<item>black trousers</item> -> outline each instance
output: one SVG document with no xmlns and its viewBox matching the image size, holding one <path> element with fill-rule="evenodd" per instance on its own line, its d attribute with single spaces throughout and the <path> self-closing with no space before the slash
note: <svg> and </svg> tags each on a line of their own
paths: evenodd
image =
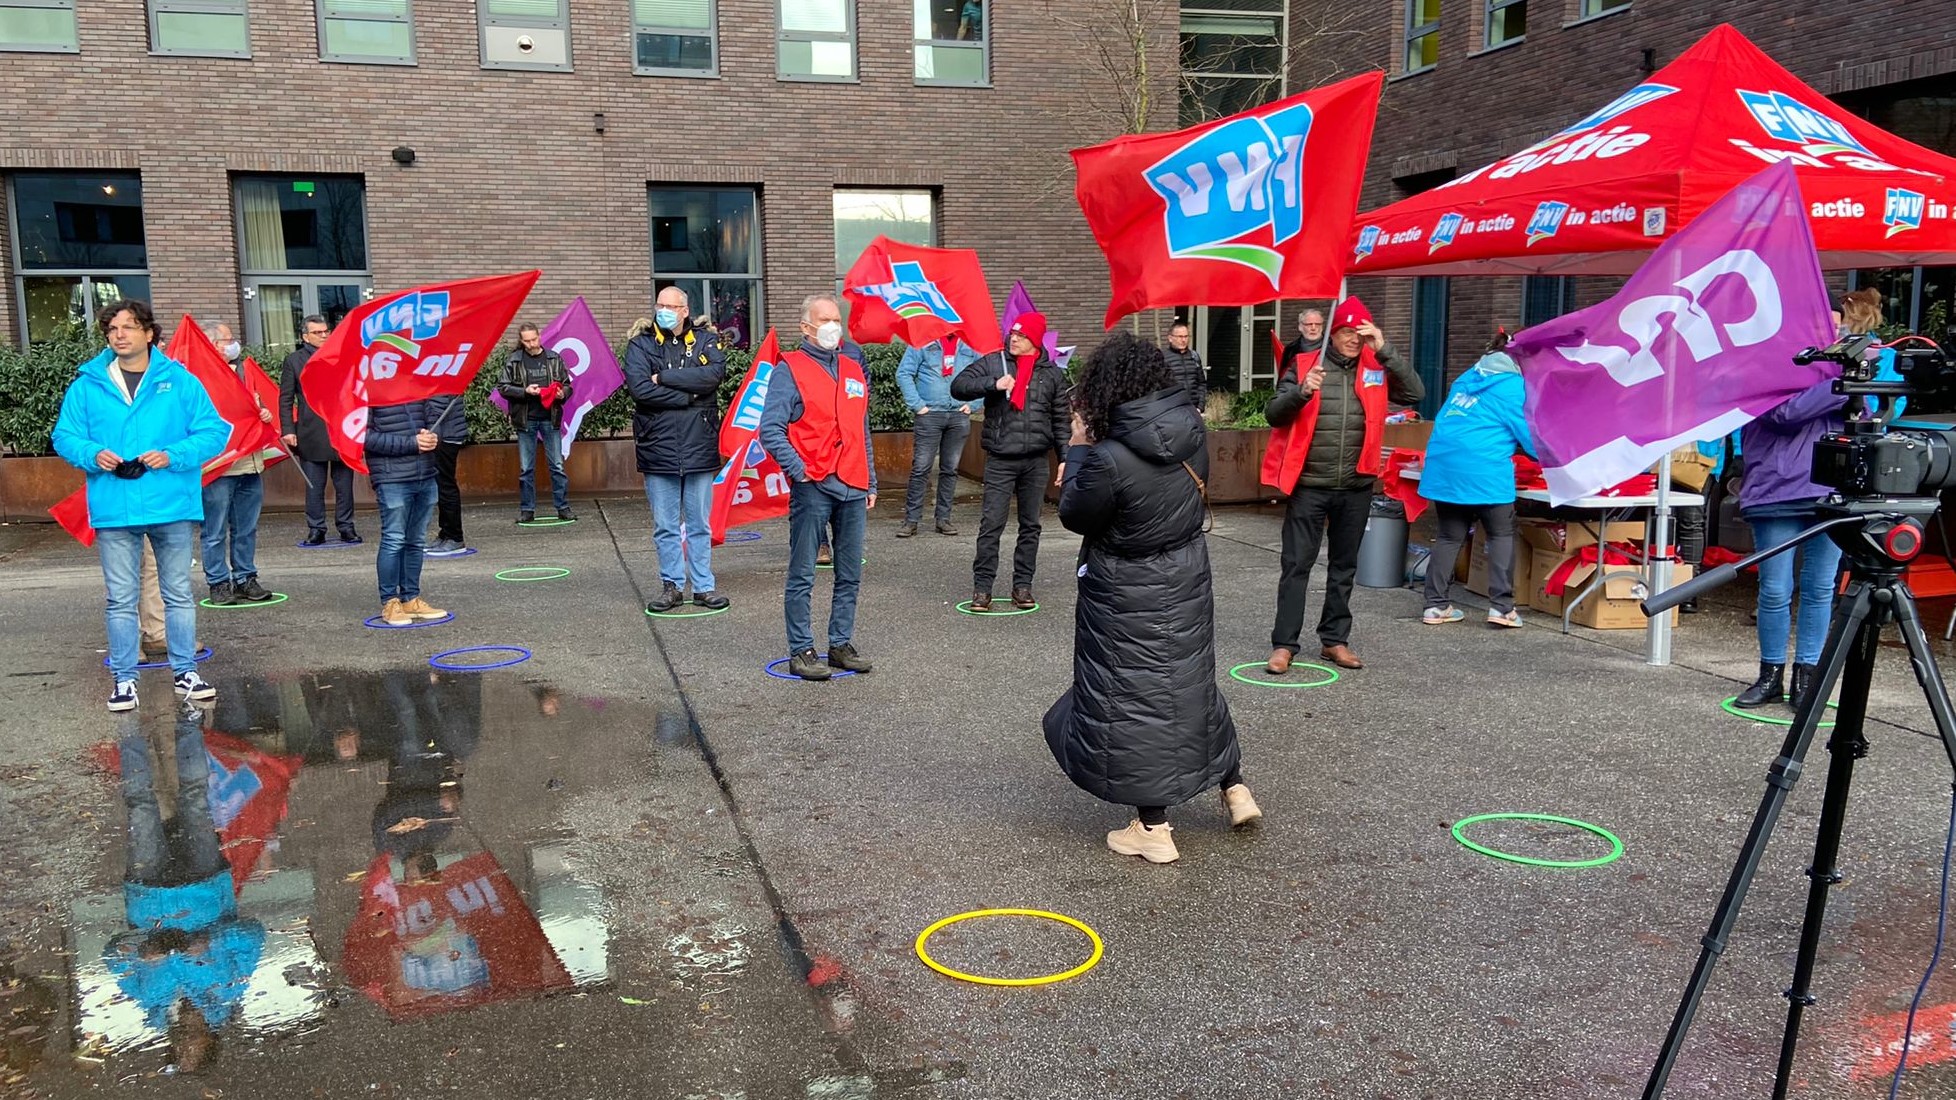
<svg viewBox="0 0 1956 1100">
<path fill-rule="evenodd" d="M 982 515 L 973 568 L 974 592 L 990 592 L 997 573 L 1001 538 L 1011 501 L 1016 498 L 1018 525 L 1013 565 L 1013 588 L 1029 588 L 1033 584 L 1041 529 L 1040 517 L 1051 468 L 1044 454 L 1025 456 L 986 455 Z"/>
<path fill-rule="evenodd" d="M 451 540 L 464 543 L 461 500 L 456 475 L 458 456 L 465 444 L 444 442 L 439 443 L 434 453 L 438 494 L 437 513 L 437 540 Z"/>
<path fill-rule="evenodd" d="M 1485 505 L 1460 505 L 1435 502 L 1438 530 L 1435 549 L 1428 563 L 1425 585 L 1425 607 L 1443 609 L 1451 606 L 1450 592 L 1457 560 L 1472 527 L 1478 524 L 1487 543 L 1488 573 L 1488 598 L 1493 610 L 1504 613 L 1515 610 L 1514 576 L 1515 564 L 1515 508 L 1513 504 Z"/>
<path fill-rule="evenodd" d="M 1348 644 L 1352 623 L 1350 604 L 1360 546 L 1374 491 L 1370 487 L 1361 489 L 1297 488 L 1289 498 L 1282 535 L 1281 574 L 1272 646 L 1298 652 L 1310 575 L 1321 547 L 1328 537 L 1329 551 L 1326 594 L 1317 632 L 1323 646 Z"/>
<path fill-rule="evenodd" d="M 353 470 L 337 458 L 326 462 L 301 461 L 308 482 L 306 511 L 309 533 L 324 533 L 325 527 L 324 504 L 326 484 L 330 472 L 335 499 L 335 524 L 339 533 L 343 535 L 354 532 Z"/>
<path fill-rule="evenodd" d="M 1701 491 L 1707 502 L 1702 506 L 1681 507 L 1674 510 L 1675 536 L 1679 559 L 1696 567 L 1702 566 L 1704 553 L 1709 540 L 1709 529 L 1712 525 L 1711 518 L 1717 515 L 1723 496 L 1723 478 L 1710 478 Z"/>
</svg>

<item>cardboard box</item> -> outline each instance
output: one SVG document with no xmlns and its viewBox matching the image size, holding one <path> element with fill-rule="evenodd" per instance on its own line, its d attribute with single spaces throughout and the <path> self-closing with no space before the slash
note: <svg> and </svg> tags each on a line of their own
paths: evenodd
<svg viewBox="0 0 1956 1100">
<path fill-rule="evenodd" d="M 1533 547 L 1553 552 L 1572 551 L 1595 544 L 1595 525 L 1538 520 L 1523 520 L 1518 523 L 1518 532 L 1523 540 Z M 1641 545 L 1645 537 L 1645 523 L 1640 521 L 1617 521 L 1609 524 L 1605 533 L 1605 542 L 1629 542 Z"/>
<path fill-rule="evenodd" d="M 1628 573 L 1627 567 L 1618 566 L 1626 572 L 1607 580 L 1601 591 L 1585 600 L 1577 607 L 1571 619 L 1572 624 L 1598 629 L 1643 629 L 1649 621 L 1641 610 L 1635 593 L 1639 578 Z M 1559 600 L 1566 601 L 1570 593 L 1578 593 L 1588 584 L 1594 573 L 1594 565 L 1578 566 L 1569 579 L 1567 591 Z M 1689 580 L 1693 573 L 1691 566 L 1681 563 L 1672 563 L 1672 587 Z M 1678 613 L 1675 608 L 1670 612 L 1673 626 L 1677 625 Z"/>
</svg>

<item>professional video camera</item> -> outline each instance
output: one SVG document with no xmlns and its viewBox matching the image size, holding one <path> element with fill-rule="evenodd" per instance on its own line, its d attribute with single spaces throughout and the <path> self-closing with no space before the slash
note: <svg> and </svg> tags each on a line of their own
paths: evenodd
<svg viewBox="0 0 1956 1100">
<path fill-rule="evenodd" d="M 1928 495 L 1956 485 L 1956 427 L 1890 431 L 1894 402 L 1897 397 L 1940 398 L 1956 395 L 1956 369 L 1936 344 L 1918 336 L 1905 337 L 1888 347 L 1879 346 L 1873 334 L 1850 335 L 1824 348 L 1809 348 L 1794 357 L 1802 365 L 1822 360 L 1840 364 L 1843 373 L 1833 386 L 1836 393 L 1877 398 L 1873 411 L 1862 402 L 1852 402 L 1844 431 L 1818 440 L 1813 456 L 1813 479 L 1850 499 Z M 1879 358 L 1882 352 L 1893 352 L 1896 380 L 1878 382 Z"/>
</svg>

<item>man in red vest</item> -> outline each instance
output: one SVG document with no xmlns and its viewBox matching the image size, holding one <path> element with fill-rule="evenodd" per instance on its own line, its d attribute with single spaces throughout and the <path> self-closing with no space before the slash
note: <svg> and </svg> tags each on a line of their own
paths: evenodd
<svg viewBox="0 0 1956 1100">
<path fill-rule="evenodd" d="M 1328 532 L 1327 590 L 1318 628 L 1322 657 L 1347 670 L 1364 666 L 1349 644 L 1352 621 L 1350 602 L 1360 545 L 1382 460 L 1383 431 L 1388 403 L 1410 405 L 1422 399 L 1425 389 L 1416 372 L 1384 339 L 1364 304 L 1353 296 L 1334 307 L 1327 355 L 1314 350 L 1292 357 L 1265 412 L 1273 431 L 1262 470 L 1262 482 L 1288 497 L 1282 544 L 1280 587 L 1268 669 L 1273 675 L 1287 673 L 1299 649 L 1310 573 Z"/>
<path fill-rule="evenodd" d="M 867 673 L 872 667 L 852 645 L 867 509 L 875 507 L 877 486 L 869 426 L 869 383 L 862 348 L 844 339 L 839 305 L 831 295 L 812 295 L 804 301 L 801 320 L 802 344 L 786 354 L 771 375 L 758 431 L 760 442 L 791 482 L 789 565 L 783 600 L 792 674 L 806 680 L 826 680 L 836 671 Z M 810 604 L 819 547 L 825 540 L 832 545 L 834 578 L 827 655 L 819 655 L 814 647 Z"/>
</svg>

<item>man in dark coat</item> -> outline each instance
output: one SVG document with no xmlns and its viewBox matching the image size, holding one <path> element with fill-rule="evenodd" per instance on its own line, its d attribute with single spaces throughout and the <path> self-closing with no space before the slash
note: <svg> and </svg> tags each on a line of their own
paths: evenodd
<svg viewBox="0 0 1956 1100">
<path fill-rule="evenodd" d="M 1043 728 L 1050 749 L 1072 782 L 1099 798 L 1136 807 L 1136 821 L 1106 837 L 1111 850 L 1162 864 L 1178 858 L 1166 810 L 1217 784 L 1232 826 L 1245 826 L 1262 815 L 1241 778 L 1235 726 L 1215 678 L 1212 572 L 1203 535 L 1206 509 L 1200 477 L 1207 469 L 1205 428 L 1151 343 L 1118 331 L 1097 348 L 1080 383 L 1084 408 L 1072 424 L 1059 512 L 1063 526 L 1083 536 L 1076 611 L 1073 687 L 1045 713 Z"/>
<path fill-rule="evenodd" d="M 1018 533 L 1013 562 L 1012 600 L 1016 608 L 1029 609 L 1035 605 L 1033 588 L 1050 451 L 1057 454 L 1068 437 L 1069 415 L 1065 374 L 1046 356 L 1043 345 L 1047 321 L 1041 314 L 1027 311 L 1015 321 L 1005 351 L 992 353 L 965 367 L 952 382 L 951 395 L 961 401 L 984 400 L 984 419 L 981 440 L 986 456 L 981 522 L 973 568 L 972 612 L 989 612 L 1007 509 L 1017 499 Z"/>
<path fill-rule="evenodd" d="M 371 408 L 363 450 L 380 513 L 382 532 L 376 564 L 383 623 L 397 627 L 444 618 L 448 612 L 430 605 L 419 594 L 428 525 L 438 496 L 433 453 L 440 442 L 435 428 L 437 415 L 426 400 Z"/>
<path fill-rule="evenodd" d="M 309 407 L 299 383 L 304 366 L 329 337 L 332 329 L 321 315 L 309 315 L 302 321 L 302 344 L 286 357 L 281 368 L 280 414 L 285 445 L 295 450 L 308 484 L 306 510 L 309 533 L 305 543 L 316 546 L 325 543 L 325 486 L 330 473 L 335 499 L 335 521 L 341 541 L 356 544 L 362 541 L 354 526 L 353 470 L 337 457 L 323 419 Z"/>
<path fill-rule="evenodd" d="M 1191 347 L 1191 331 L 1188 322 L 1177 318 L 1169 327 L 1163 354 L 1164 361 L 1177 385 L 1181 387 L 1199 412 L 1204 408 L 1207 396 L 1206 370 L 1199 356 Z"/>
<path fill-rule="evenodd" d="M 508 404 L 510 420 L 516 432 L 519 449 L 519 523 L 533 522 L 536 498 L 535 471 L 537 452 L 541 444 L 551 478 L 553 501 L 559 521 L 576 518 L 569 505 L 562 436 L 563 410 L 571 398 L 573 379 L 559 354 L 543 346 L 538 326 L 527 323 L 519 327 L 519 347 L 510 353 L 500 377 L 498 391 Z"/>
<path fill-rule="evenodd" d="M 661 592 L 645 609 L 653 613 L 670 612 L 684 602 L 682 588 L 690 579 L 693 604 L 712 610 L 726 609 L 730 602 L 719 594 L 712 569 L 710 516 L 714 478 L 721 464 L 718 442 L 720 419 L 717 391 L 726 375 L 725 357 L 716 335 L 691 324 L 688 295 L 675 285 L 660 290 L 652 328 L 635 334 L 628 344 L 623 371 L 627 388 L 633 397 L 637 468 L 644 476 L 662 582 Z"/>
</svg>

